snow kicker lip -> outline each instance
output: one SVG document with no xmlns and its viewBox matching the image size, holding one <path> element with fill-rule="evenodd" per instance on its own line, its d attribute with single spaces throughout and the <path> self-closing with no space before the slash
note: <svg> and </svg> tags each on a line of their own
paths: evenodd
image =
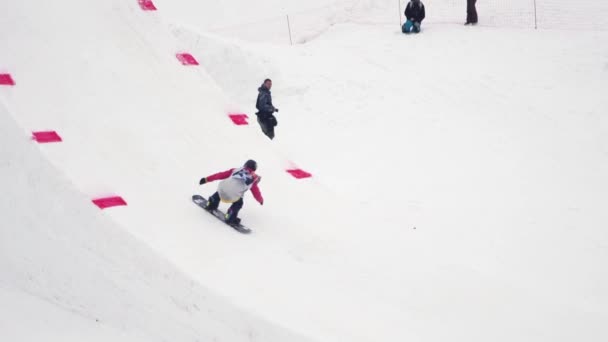
<svg viewBox="0 0 608 342">
<path fill-rule="evenodd" d="M 92 202 L 101 209 L 104 209 L 119 206 L 125 206 L 128 204 L 127 203 L 122 197 L 118 196 L 112 196 L 108 197 L 99 198 L 92 200 Z"/>
<path fill-rule="evenodd" d="M 285 170 L 290 174 L 294 177 L 294 178 L 299 179 L 309 178 L 312 177 L 312 174 L 308 172 L 298 168 L 299 169 L 291 169 Z"/>
<path fill-rule="evenodd" d="M 0 85 L 11 86 L 15 86 L 15 82 L 11 75 L 9 74 L 0 74 Z"/>
<path fill-rule="evenodd" d="M 37 131 L 32 133 L 32 139 L 39 143 L 49 143 L 62 142 L 62 139 L 60 135 L 55 131 Z"/>
<path fill-rule="evenodd" d="M 147 11 L 156 11 L 157 9 L 155 5 L 152 0 L 138 0 L 138 2 L 142 10 Z"/>
<path fill-rule="evenodd" d="M 176 58 L 180 61 L 182 65 L 187 65 L 185 66 L 191 65 L 195 65 L 193 66 L 199 65 L 199 63 L 193 55 L 189 53 L 181 52 L 183 53 L 178 53 L 176 54 Z"/>
<path fill-rule="evenodd" d="M 247 125 L 249 124 L 247 120 L 249 118 L 247 114 L 238 114 L 234 113 L 236 114 L 230 114 L 228 115 L 229 117 L 235 125 Z"/>
</svg>

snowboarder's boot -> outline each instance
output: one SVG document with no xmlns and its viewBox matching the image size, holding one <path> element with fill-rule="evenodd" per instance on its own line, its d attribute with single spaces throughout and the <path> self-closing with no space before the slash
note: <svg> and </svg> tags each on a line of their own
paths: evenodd
<svg viewBox="0 0 608 342">
<path fill-rule="evenodd" d="M 210 196 L 207 203 L 205 207 L 206 210 L 210 211 L 214 211 L 218 209 L 220 201 L 219 193 L 215 192 L 212 196 Z"/>
<path fill-rule="evenodd" d="M 239 225 L 241 221 L 241 219 L 237 217 L 233 214 L 229 212 L 225 215 L 225 222 L 231 225 Z"/>
<path fill-rule="evenodd" d="M 227 211 L 225 216 L 225 220 L 228 224 L 235 225 L 239 225 L 241 220 L 238 218 L 238 214 L 241 209 L 242 209 L 243 205 L 243 200 L 241 197 L 240 199 L 232 204 Z"/>
</svg>

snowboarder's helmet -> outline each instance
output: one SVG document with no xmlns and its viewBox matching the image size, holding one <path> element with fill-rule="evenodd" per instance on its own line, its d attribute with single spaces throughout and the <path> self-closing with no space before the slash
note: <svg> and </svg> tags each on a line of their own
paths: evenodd
<svg viewBox="0 0 608 342">
<path fill-rule="evenodd" d="M 248 168 L 254 171 L 258 170 L 257 169 L 257 162 L 253 160 L 248 160 L 244 165 L 244 167 Z"/>
</svg>

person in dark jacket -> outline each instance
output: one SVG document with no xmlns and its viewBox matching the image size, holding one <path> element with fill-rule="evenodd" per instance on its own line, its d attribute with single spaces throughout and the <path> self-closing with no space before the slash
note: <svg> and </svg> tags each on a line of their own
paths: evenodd
<svg viewBox="0 0 608 342">
<path fill-rule="evenodd" d="M 419 0 L 410 0 L 407 5 L 405 11 L 406 22 L 402 25 L 402 32 L 407 34 L 410 33 L 419 33 L 421 30 L 421 23 L 425 17 L 425 8 L 423 3 Z"/>
<path fill-rule="evenodd" d="M 258 95 L 256 103 L 256 107 L 258 111 L 256 114 L 258 123 L 259 123 L 264 134 L 268 136 L 272 140 L 274 137 L 274 128 L 278 123 L 274 113 L 279 111 L 273 104 L 270 90 L 272 86 L 272 82 L 270 79 L 266 79 L 262 85 L 258 89 Z"/>
<path fill-rule="evenodd" d="M 478 21 L 478 18 L 476 8 L 476 0 L 467 0 L 467 16 L 466 20 L 465 25 L 476 25 Z"/>
</svg>

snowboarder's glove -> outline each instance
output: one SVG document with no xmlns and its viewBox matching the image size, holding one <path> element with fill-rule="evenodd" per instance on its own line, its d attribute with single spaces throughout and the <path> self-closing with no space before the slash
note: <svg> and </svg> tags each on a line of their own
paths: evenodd
<svg viewBox="0 0 608 342">
<path fill-rule="evenodd" d="M 279 109 L 275 108 L 274 110 L 275 112 L 279 112 Z"/>
<path fill-rule="evenodd" d="M 199 182 L 200 185 L 202 185 L 206 183 L 207 182 L 206 178 L 202 178 Z"/>
</svg>

